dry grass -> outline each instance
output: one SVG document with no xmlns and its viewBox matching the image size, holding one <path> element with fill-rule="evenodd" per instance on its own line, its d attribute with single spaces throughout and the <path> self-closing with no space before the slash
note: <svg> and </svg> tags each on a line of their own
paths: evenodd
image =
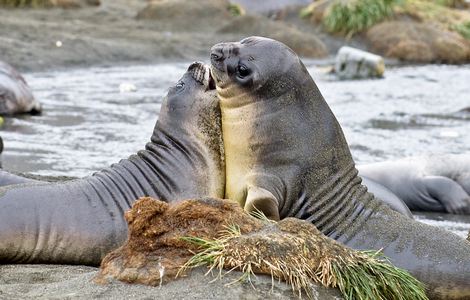
<svg viewBox="0 0 470 300">
<path fill-rule="evenodd" d="M 243 275 L 238 281 L 250 281 L 255 273 L 267 274 L 275 278 L 286 281 L 299 296 L 304 290 L 310 297 L 309 288 L 312 282 L 319 283 L 327 287 L 337 287 L 346 299 L 371 299 L 404 300 L 427 299 L 424 290 L 424 286 L 407 272 L 393 266 L 376 251 L 354 251 L 324 236 L 312 225 L 302 221 L 291 219 L 285 219 L 276 224 L 269 224 L 260 231 L 247 234 L 241 234 L 237 226 L 230 226 L 218 239 L 208 240 L 195 237 L 185 237 L 184 240 L 199 246 L 200 250 L 183 266 L 182 270 L 208 264 L 210 270 L 218 269 L 222 277 L 222 269 L 242 271 Z"/>
</svg>

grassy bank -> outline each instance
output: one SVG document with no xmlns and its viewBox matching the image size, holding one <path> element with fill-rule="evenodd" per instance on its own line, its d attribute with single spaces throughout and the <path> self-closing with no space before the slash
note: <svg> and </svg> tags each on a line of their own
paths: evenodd
<svg viewBox="0 0 470 300">
<path fill-rule="evenodd" d="M 442 29 L 456 32 L 462 35 L 465 39 L 470 39 L 470 11 L 458 8 L 466 6 L 465 1 L 459 0 L 352 0 L 348 1 L 340 0 L 321 0 L 311 4 L 300 13 L 302 17 L 311 17 L 315 14 L 317 10 L 323 10 L 317 14 L 316 20 L 320 19 L 326 30 L 332 33 L 350 36 L 364 31 L 376 24 L 388 19 L 398 19 L 403 16 L 411 17 L 420 22 L 429 22 L 435 24 Z"/>
</svg>

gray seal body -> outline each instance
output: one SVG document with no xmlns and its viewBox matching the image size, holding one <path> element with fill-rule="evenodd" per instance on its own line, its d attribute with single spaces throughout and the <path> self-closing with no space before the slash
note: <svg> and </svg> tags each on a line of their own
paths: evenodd
<svg viewBox="0 0 470 300">
<path fill-rule="evenodd" d="M 379 201 L 362 184 L 341 128 L 311 77 L 297 55 L 282 43 L 267 38 L 251 37 L 238 42 L 216 44 L 211 51 L 211 72 L 216 84 L 222 112 L 222 127 L 226 157 L 226 197 L 238 201 L 247 211 L 260 210 L 273 219 L 295 217 L 310 221 L 326 235 L 356 249 L 382 249 L 394 264 L 408 270 L 428 286 L 428 294 L 435 299 L 456 299 L 470 296 L 470 244 L 456 235 L 441 229 L 417 222 L 390 209 Z"/>
<path fill-rule="evenodd" d="M 392 161 L 381 162 L 363 165 L 358 166 L 359 174 L 387 188 L 404 201 L 411 210 L 422 211 L 442 212 L 456 214 L 470 214 L 470 155 L 466 154 L 449 154 L 447 155 L 433 155 L 413 157 Z"/>
<path fill-rule="evenodd" d="M 127 238 L 127 226 L 123 214 L 138 197 L 149 196 L 165 201 L 175 201 L 206 196 L 224 198 L 224 160 L 220 128 L 220 111 L 215 91 L 208 90 L 209 68 L 201 64 L 196 63 L 191 65 L 178 84 L 170 89 L 161 109 L 151 140 L 142 151 L 88 177 L 60 183 L 48 183 L 18 184 L 0 189 L 0 263 L 50 263 L 98 265 L 106 254 L 119 246 Z"/>
<path fill-rule="evenodd" d="M 0 115 L 10 115 L 22 113 L 40 113 L 42 109 L 40 104 L 36 101 L 30 88 L 21 74 L 8 64 L 0 61 Z"/>
</svg>

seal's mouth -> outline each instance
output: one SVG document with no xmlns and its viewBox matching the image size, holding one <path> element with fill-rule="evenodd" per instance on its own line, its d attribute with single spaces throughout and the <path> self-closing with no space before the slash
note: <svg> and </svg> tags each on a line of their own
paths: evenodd
<svg viewBox="0 0 470 300">
<path fill-rule="evenodd" d="M 214 79 L 213 78 L 211 73 L 210 66 L 204 64 L 200 62 L 194 62 L 188 67 L 188 71 L 196 82 L 200 83 L 201 84 L 206 87 L 206 90 L 213 90 L 216 88 Z"/>
</svg>

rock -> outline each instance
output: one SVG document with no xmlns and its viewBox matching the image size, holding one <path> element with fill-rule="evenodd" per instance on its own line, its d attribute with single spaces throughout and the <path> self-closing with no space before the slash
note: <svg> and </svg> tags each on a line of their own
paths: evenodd
<svg viewBox="0 0 470 300">
<path fill-rule="evenodd" d="M 240 38 L 252 35 L 263 36 L 271 38 L 282 42 L 291 48 L 301 56 L 320 58 L 321 57 L 325 57 L 328 53 L 326 47 L 322 41 L 312 34 L 307 34 L 302 32 L 298 29 L 283 22 L 270 20 L 264 17 L 252 15 L 247 15 L 234 18 L 233 20 L 219 29 L 216 33 L 224 34 L 229 33 L 238 34 Z"/>
<path fill-rule="evenodd" d="M 339 49 L 335 62 L 335 72 L 340 79 L 351 79 L 372 78 L 381 77 L 385 70 L 385 65 L 382 57 L 368 52 L 347 46 L 344 46 Z"/>
<path fill-rule="evenodd" d="M 431 63 L 463 63 L 470 60 L 470 43 L 457 33 L 438 28 L 430 23 L 421 23 L 409 21 L 392 21 L 384 22 L 374 26 L 366 32 L 366 37 L 373 51 L 388 57 L 397 58 L 408 62 Z"/>
<path fill-rule="evenodd" d="M 100 0 L 50 0 L 51 5 L 54 6 L 68 9 L 69 8 L 78 8 L 86 6 L 98 6 L 102 3 L 101 2 Z"/>
<path fill-rule="evenodd" d="M 137 14 L 137 18 L 140 19 L 167 21 L 169 26 L 163 29 L 171 31 L 192 31 L 207 30 L 207 28 L 214 27 L 232 17 L 230 10 L 230 3 L 226 0 L 200 0 L 196 1 L 176 0 L 161 0 L 159 1 L 152 1 L 143 9 Z"/>
</svg>

